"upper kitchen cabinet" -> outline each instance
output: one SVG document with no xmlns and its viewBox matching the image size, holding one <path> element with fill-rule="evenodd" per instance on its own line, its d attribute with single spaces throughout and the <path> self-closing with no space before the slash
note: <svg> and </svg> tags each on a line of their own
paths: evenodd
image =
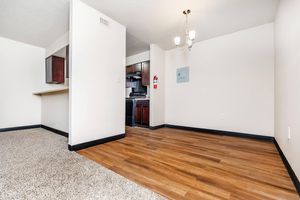
<svg viewBox="0 0 300 200">
<path fill-rule="evenodd" d="M 142 65 L 142 86 L 143 84 L 145 86 L 150 85 L 150 61 L 146 61 L 148 62 L 143 62 Z"/>
<path fill-rule="evenodd" d="M 131 65 L 127 66 L 126 69 L 126 76 L 127 74 L 130 78 L 131 77 L 130 75 L 138 75 L 135 77 L 141 78 L 142 85 L 145 86 L 150 85 L 150 61 L 146 61 L 144 62 L 138 63 Z M 131 76 L 133 77 L 135 76 Z"/>
<path fill-rule="evenodd" d="M 142 70 L 142 63 L 136 63 L 138 64 L 134 64 L 126 67 L 126 74 L 129 74 L 137 72 L 141 72 Z"/>
<path fill-rule="evenodd" d="M 64 77 L 65 59 L 61 57 L 55 56 L 51 56 L 47 58 L 46 59 L 46 83 L 58 84 L 63 83 L 64 83 Z"/>
</svg>

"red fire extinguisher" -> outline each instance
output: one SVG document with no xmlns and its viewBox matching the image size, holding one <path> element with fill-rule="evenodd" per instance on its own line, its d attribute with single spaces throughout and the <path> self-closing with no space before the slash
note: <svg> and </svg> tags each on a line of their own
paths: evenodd
<svg viewBox="0 0 300 200">
<path fill-rule="evenodd" d="M 153 88 L 156 89 L 158 88 L 158 77 L 155 75 L 153 78 Z"/>
</svg>

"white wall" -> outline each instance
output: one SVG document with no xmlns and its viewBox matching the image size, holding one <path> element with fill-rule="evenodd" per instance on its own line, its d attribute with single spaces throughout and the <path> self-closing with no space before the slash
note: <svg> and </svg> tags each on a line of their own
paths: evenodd
<svg viewBox="0 0 300 200">
<path fill-rule="evenodd" d="M 300 52 L 300 0 L 281 0 L 276 18 L 275 27 L 276 60 L 275 75 L 275 121 L 275 137 L 296 174 L 300 178 L 300 158 L 299 154 L 300 150 L 300 125 L 299 121 L 300 117 Z M 290 127 L 291 135 L 291 139 L 288 141 L 288 127 Z"/>
<path fill-rule="evenodd" d="M 0 128 L 4 128 L 37 124 L 41 124 L 41 98 L 32 94 L 32 93 L 40 89 L 44 83 L 45 49 L 19 42 L 0 37 L 0 72 L 1 76 L 0 81 Z"/>
<path fill-rule="evenodd" d="M 50 56 L 56 52 L 69 44 L 69 32 L 67 32 L 58 38 L 50 45 L 46 48 L 46 57 L 49 57 Z"/>
<path fill-rule="evenodd" d="M 43 95 L 42 98 L 42 119 L 41 117 L 42 124 L 65 132 L 69 132 L 69 95 L 67 91 L 60 93 L 53 93 L 49 95 Z M 56 40 L 50 45 L 46 49 L 46 57 L 52 55 L 59 50 L 60 50 L 69 44 L 69 31 Z M 68 80 L 69 79 L 65 78 L 65 84 L 45 84 L 46 89 L 50 89 L 64 87 L 68 86 Z M 65 71 L 66 73 L 66 68 Z"/>
<path fill-rule="evenodd" d="M 125 94 L 125 61 L 126 57 L 125 53 L 126 33 L 125 27 L 114 21 L 101 13 L 78 0 L 71 1 L 70 24 L 70 41 L 71 59 L 70 82 L 70 131 L 69 144 L 74 145 L 111 136 L 125 133 L 125 102 L 124 98 Z M 100 23 L 100 17 L 104 18 L 110 22 L 108 27 Z"/>
<path fill-rule="evenodd" d="M 150 47 L 150 126 L 156 126 L 161 125 L 165 123 L 165 69 L 165 51 L 161 49 L 158 45 L 154 44 L 151 44 Z M 158 87 L 157 89 L 153 89 L 153 78 L 155 75 L 158 76 Z"/>
<path fill-rule="evenodd" d="M 141 62 L 150 60 L 150 51 L 146 51 L 135 55 L 130 56 L 126 58 L 126 66 L 133 64 L 135 64 Z"/>
<path fill-rule="evenodd" d="M 169 124 L 212 129 L 231 131 L 255 134 L 273 136 L 274 132 L 274 68 L 273 23 L 268 24 L 201 42 L 195 44 L 190 52 L 184 48 L 178 48 L 166 52 L 166 123 Z M 185 66 L 190 66 L 190 81 L 187 83 L 176 84 L 176 69 Z"/>
<path fill-rule="evenodd" d="M 69 112 L 69 96 L 68 92 L 61 92 L 59 93 L 51 94 L 42 96 L 42 124 L 46 126 L 60 130 L 68 133 L 69 131 L 69 116 L 68 118 Z"/>
</svg>

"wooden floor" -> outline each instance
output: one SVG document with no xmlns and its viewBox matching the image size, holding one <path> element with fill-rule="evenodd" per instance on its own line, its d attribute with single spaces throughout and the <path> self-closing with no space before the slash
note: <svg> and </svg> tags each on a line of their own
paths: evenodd
<svg viewBox="0 0 300 200">
<path fill-rule="evenodd" d="M 147 129 L 126 127 L 127 134 L 125 138 L 120 140 L 100 145 L 79 151 L 78 152 L 123 176 L 170 199 L 196 199 L 200 200 L 209 199 L 235 199 L 247 200 L 292 199 L 299 199 L 298 195 L 273 143 L 269 142 L 225 136 L 215 135 L 165 128 L 160 129 L 153 131 Z"/>
</svg>

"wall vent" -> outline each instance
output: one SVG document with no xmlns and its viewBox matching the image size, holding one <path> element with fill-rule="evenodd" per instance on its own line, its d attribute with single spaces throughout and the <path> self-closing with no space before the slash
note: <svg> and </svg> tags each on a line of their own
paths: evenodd
<svg viewBox="0 0 300 200">
<path fill-rule="evenodd" d="M 100 18 L 100 23 L 105 24 L 103 25 L 109 26 L 109 21 L 101 17 Z"/>
</svg>

